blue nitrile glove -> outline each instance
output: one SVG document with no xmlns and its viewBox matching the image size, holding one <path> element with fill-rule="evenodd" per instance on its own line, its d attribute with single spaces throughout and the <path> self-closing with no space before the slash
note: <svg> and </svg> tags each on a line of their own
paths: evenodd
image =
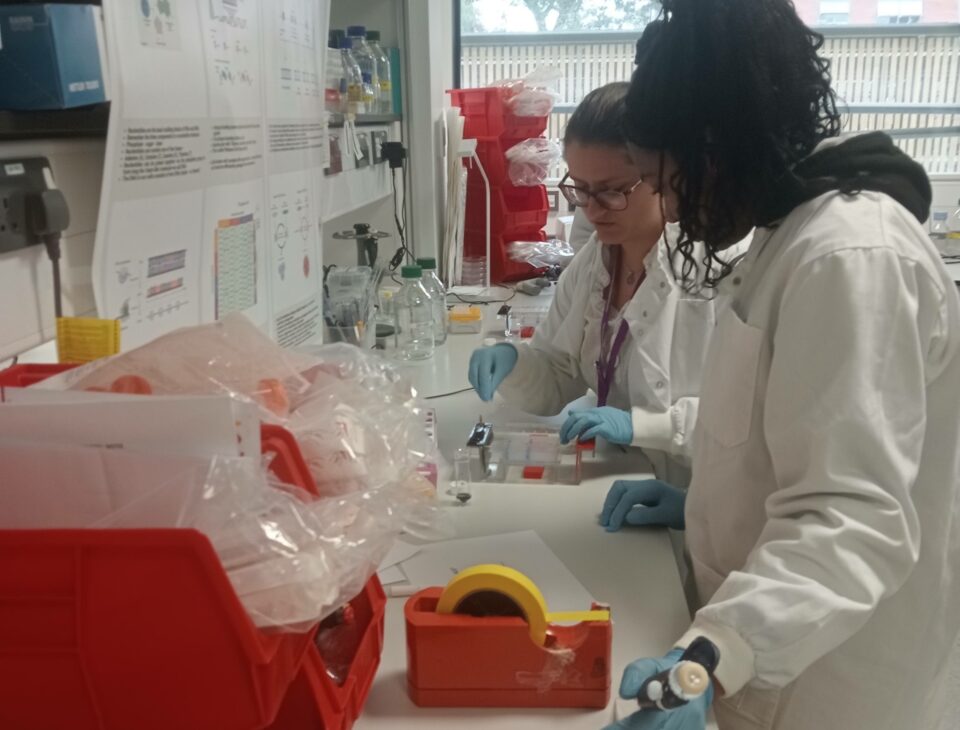
<svg viewBox="0 0 960 730">
<path fill-rule="evenodd" d="M 706 692 L 699 697 L 680 707 L 670 710 L 641 710 L 603 730 L 704 730 L 707 711 L 712 701 L 714 689 L 711 683 Z M 627 666 L 622 676 L 619 693 L 623 699 L 635 699 L 644 681 L 650 677 L 676 664 L 684 652 L 675 648 L 662 658 L 650 658 L 637 660 Z"/>
<path fill-rule="evenodd" d="M 633 439 L 633 428 L 631 414 L 623 410 L 607 406 L 602 406 L 579 411 L 570 411 L 566 420 L 562 426 L 560 432 L 561 443 L 565 444 L 574 439 L 586 441 L 600 436 L 613 444 L 630 445 Z"/>
<path fill-rule="evenodd" d="M 468 378 L 471 385 L 483 401 L 491 401 L 496 390 L 513 369 L 518 359 L 517 349 L 513 345 L 506 343 L 499 343 L 489 347 L 485 347 L 475 350 L 472 354 L 469 366 Z"/>
<path fill-rule="evenodd" d="M 685 529 L 684 511 L 686 492 L 659 480 L 651 479 L 636 481 L 618 480 L 614 482 L 605 499 L 599 522 L 610 532 L 616 531 L 625 524 L 637 526 L 665 526 L 680 530 Z"/>
</svg>

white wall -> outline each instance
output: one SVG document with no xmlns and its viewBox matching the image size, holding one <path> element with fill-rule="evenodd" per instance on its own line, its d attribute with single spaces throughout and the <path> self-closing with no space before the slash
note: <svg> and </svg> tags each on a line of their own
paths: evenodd
<svg viewBox="0 0 960 730">
<path fill-rule="evenodd" d="M 406 34 L 411 41 L 407 55 L 406 79 L 412 80 L 405 85 L 405 142 L 408 146 L 412 177 L 410 194 L 412 226 L 415 240 L 412 247 L 418 256 L 437 256 L 440 249 L 444 225 L 443 219 L 445 190 L 443 181 L 445 165 L 441 123 L 441 116 L 447 104 L 446 90 L 453 87 L 453 0 L 412 0 L 407 3 Z"/>
<path fill-rule="evenodd" d="M 91 278 L 91 266 L 101 183 L 105 145 L 103 139 L 76 139 L 0 143 L 0 160 L 28 156 L 44 156 L 48 158 L 57 184 L 64 192 L 71 213 L 71 223 L 63 238 L 61 268 L 62 272 L 64 312 L 68 315 L 93 316 L 95 308 Z M 41 244 L 25 250 L 0 255 L 0 359 L 28 350 L 53 337 L 55 332 L 51 265 Z"/>
<path fill-rule="evenodd" d="M 931 208 L 931 220 L 933 212 L 940 211 L 946 211 L 950 214 L 957 209 L 960 199 L 960 176 L 940 176 L 932 179 L 933 195 L 933 200 Z"/>
</svg>

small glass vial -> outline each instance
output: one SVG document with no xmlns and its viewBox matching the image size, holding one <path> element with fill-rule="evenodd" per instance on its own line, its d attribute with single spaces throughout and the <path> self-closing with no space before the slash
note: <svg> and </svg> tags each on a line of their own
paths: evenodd
<svg viewBox="0 0 960 730">
<path fill-rule="evenodd" d="M 447 493 L 457 499 L 460 504 L 465 504 L 470 501 L 472 494 L 471 465 L 471 452 L 466 448 L 458 448 L 454 455 L 452 476 Z"/>
</svg>

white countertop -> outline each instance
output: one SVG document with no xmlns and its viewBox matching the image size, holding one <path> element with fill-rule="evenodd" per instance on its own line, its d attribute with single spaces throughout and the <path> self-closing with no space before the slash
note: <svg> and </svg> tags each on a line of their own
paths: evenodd
<svg viewBox="0 0 960 730">
<path fill-rule="evenodd" d="M 459 538 L 534 529 L 596 599 L 611 605 L 614 622 L 611 704 L 605 710 L 457 708 L 419 708 L 409 699 L 406 689 L 406 645 L 403 609 L 406 598 L 388 599 L 383 659 L 362 715 L 355 724 L 356 730 L 434 728 L 580 728 L 596 730 L 615 719 L 615 704 L 628 713 L 636 704 L 614 700 L 624 665 L 639 657 L 662 655 L 689 625 L 689 616 L 667 530 L 625 530 L 609 535 L 596 520 L 613 476 L 650 477 L 649 466 L 638 453 L 601 445 L 594 459 L 584 465 L 583 480 L 579 486 L 475 484 L 473 499 L 465 506 L 450 506 L 449 512 Z M 469 387 L 466 374 L 470 355 L 487 334 L 451 335 L 432 360 L 403 366 L 425 398 Z M 502 404 L 483 404 L 472 391 L 428 401 L 436 409 L 440 451 L 448 459 L 454 449 L 463 445 L 479 413 L 496 425 L 515 415 Z M 541 301 L 546 308 L 550 299 L 518 296 L 510 303 L 525 308 Z M 485 307 L 487 330 L 496 328 L 498 304 Z"/>
</svg>

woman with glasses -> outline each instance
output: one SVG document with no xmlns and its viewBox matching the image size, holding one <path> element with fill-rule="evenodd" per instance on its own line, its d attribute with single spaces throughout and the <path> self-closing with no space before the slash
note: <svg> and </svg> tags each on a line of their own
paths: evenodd
<svg viewBox="0 0 960 730">
<path fill-rule="evenodd" d="M 680 281 L 681 261 L 672 261 L 665 237 L 661 200 L 644 181 L 629 157 L 621 126 L 628 83 L 611 83 L 588 94 L 571 117 L 565 131 L 564 144 L 568 173 L 558 187 L 569 202 L 583 209 L 597 231 L 562 275 L 547 318 L 537 329 L 529 346 L 503 343 L 474 352 L 470 365 L 469 380 L 483 400 L 490 400 L 496 391 L 523 410 L 540 415 L 554 415 L 592 388 L 598 398 L 596 407 L 570 413 L 560 432 L 564 441 L 601 437 L 613 443 L 643 447 L 659 478 L 683 487 L 689 479 L 688 457 L 697 410 L 702 364 L 715 320 L 716 302 L 700 294 L 696 280 Z"/>
<path fill-rule="evenodd" d="M 672 651 L 662 658 L 637 660 L 624 670 L 620 696 L 634 699 L 653 676 L 673 671 L 686 647 L 713 643 L 710 678 L 697 698 L 669 711 L 642 710 L 619 726 L 647 730 L 701 730 L 711 699 L 720 730 L 935 730 L 958 725 L 944 714 L 944 700 L 958 692 L 947 662 L 960 628 L 960 297 L 925 227 L 932 191 L 924 170 L 880 132 L 842 138 L 828 61 L 819 54 L 824 38 L 804 26 L 790 0 L 663 0 L 663 18 L 646 27 L 626 104 L 626 132 L 639 171 L 661 191 L 669 219 L 679 223 L 678 251 L 691 265 L 722 252 L 745 231 L 756 228 L 750 251 L 718 288 L 729 293 L 704 369 L 692 482 L 685 496 L 685 535 L 701 605 L 685 635 L 660 638 Z"/>
</svg>

